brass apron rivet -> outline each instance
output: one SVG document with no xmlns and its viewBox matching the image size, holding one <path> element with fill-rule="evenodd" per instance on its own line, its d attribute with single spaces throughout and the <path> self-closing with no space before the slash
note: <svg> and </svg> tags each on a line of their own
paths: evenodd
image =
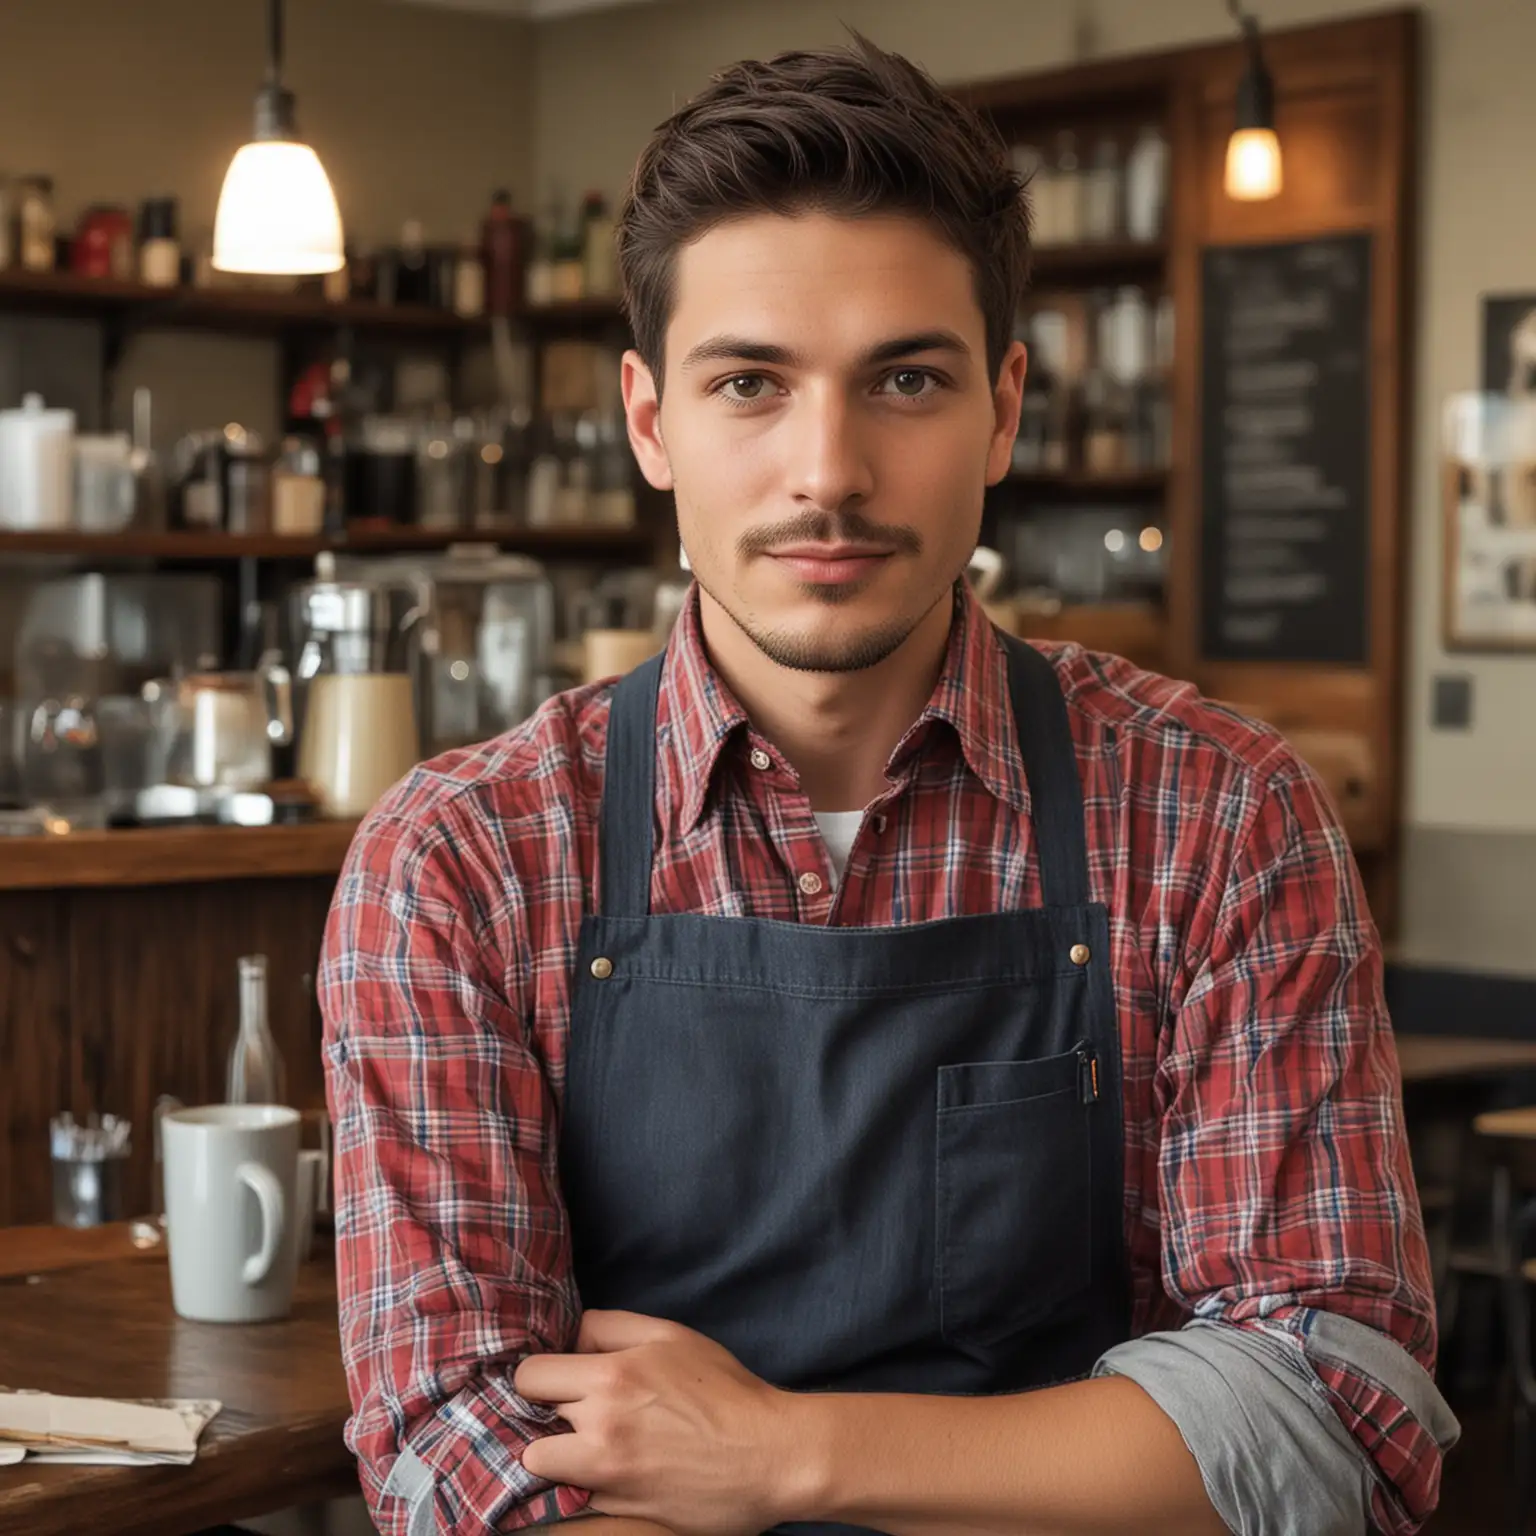
<svg viewBox="0 0 1536 1536">
<path fill-rule="evenodd" d="M 600 980 L 608 979 L 613 973 L 613 964 L 611 960 L 605 957 L 598 957 L 591 962 L 590 971 L 594 978 Z"/>
<path fill-rule="evenodd" d="M 1091 951 L 1087 945 L 1079 943 L 1072 946 L 1069 955 L 1071 962 L 1077 966 L 1085 966 L 1091 958 Z"/>
</svg>

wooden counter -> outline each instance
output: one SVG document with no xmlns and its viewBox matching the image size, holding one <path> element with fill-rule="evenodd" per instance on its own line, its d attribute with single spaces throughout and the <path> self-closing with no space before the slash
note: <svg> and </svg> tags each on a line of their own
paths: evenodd
<svg viewBox="0 0 1536 1536">
<path fill-rule="evenodd" d="M 342 1438 L 350 1408 L 337 1331 L 336 1279 L 329 1254 L 300 1267 L 291 1316 L 250 1327 L 191 1322 L 174 1314 L 164 1249 L 155 1255 L 48 1270 L 31 1282 L 6 1289 L 6 1325 L 0 1340 L 0 1379 L 12 1386 L 88 1396 L 213 1398 L 224 1406 L 200 1437 L 196 1461 L 189 1467 L 40 1466 L 29 1461 L 0 1469 L 0 1533 L 30 1536 L 175 1536 L 219 1528 L 278 1509 L 359 1493 L 356 1465 Z M 27 1246 L 27 1232 L 0 1231 L 0 1246 Z"/>
<path fill-rule="evenodd" d="M 194 827 L 71 833 L 53 836 L 0 839 L 0 890 L 35 890 L 92 887 L 171 885 L 181 883 L 338 874 L 356 826 L 354 821 L 266 827 Z"/>
</svg>

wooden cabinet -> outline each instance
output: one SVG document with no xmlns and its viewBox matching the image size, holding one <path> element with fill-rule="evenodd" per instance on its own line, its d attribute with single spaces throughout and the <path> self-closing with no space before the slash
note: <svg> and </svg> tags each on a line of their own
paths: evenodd
<svg viewBox="0 0 1536 1536">
<path fill-rule="evenodd" d="M 53 892 L 0 893 L 0 1225 L 52 1219 L 48 1126 L 50 1116 L 68 1105 L 69 932 L 67 895 Z"/>
<path fill-rule="evenodd" d="M 1160 510 L 1166 530 L 1166 579 L 1158 645 L 1139 639 L 1143 656 L 1162 653 L 1163 669 L 1281 729 L 1329 786 L 1357 852 L 1380 926 L 1393 928 L 1401 792 L 1403 601 L 1412 360 L 1419 15 L 1401 11 L 1264 35 L 1265 57 L 1274 79 L 1285 175 L 1282 193 L 1268 202 L 1236 203 L 1223 189 L 1225 153 L 1246 54 L 1241 41 L 1113 60 L 969 87 L 959 94 L 987 112 L 1010 142 L 1024 142 L 1045 121 L 1076 127 L 1139 120 L 1161 123 L 1169 143 L 1172 183 L 1165 254 L 1157 277 L 1173 306 L 1172 454 Z M 1219 337 L 1207 306 L 1211 262 L 1232 251 L 1252 265 L 1264 248 L 1302 245 L 1322 251 L 1327 242 L 1363 251 L 1357 332 L 1358 368 L 1349 399 L 1361 428 L 1347 433 L 1356 458 L 1347 493 L 1325 512 L 1324 537 L 1348 520 L 1354 558 L 1334 571 L 1302 571 L 1339 615 L 1348 614 L 1355 641 L 1324 661 L 1324 648 L 1222 645 L 1201 606 L 1224 593 L 1212 530 L 1237 514 L 1213 465 L 1224 414 L 1206 340 Z M 1113 650 L 1119 631 L 1088 612 L 1055 625 L 1087 644 Z M 1064 257 L 1054 253 L 1042 274 L 1061 283 Z M 1085 266 L 1083 287 L 1105 281 Z"/>
</svg>

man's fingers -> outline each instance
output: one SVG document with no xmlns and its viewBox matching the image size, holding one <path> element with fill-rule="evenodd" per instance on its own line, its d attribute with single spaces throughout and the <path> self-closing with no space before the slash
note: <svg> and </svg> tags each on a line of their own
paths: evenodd
<svg viewBox="0 0 1536 1536">
<path fill-rule="evenodd" d="M 584 1312 L 578 1335 L 577 1350 L 583 1354 L 611 1352 L 674 1339 L 686 1331 L 680 1325 L 666 1320 L 628 1311 L 595 1309 Z"/>
<path fill-rule="evenodd" d="M 597 1468 L 591 1453 L 577 1434 L 565 1433 L 545 1436 L 533 1442 L 525 1449 L 522 1459 L 525 1470 L 534 1476 L 551 1482 L 589 1489 L 596 1487 Z"/>
<path fill-rule="evenodd" d="M 515 1392 L 532 1401 L 555 1404 L 574 1403 L 590 1395 L 595 1388 L 598 1362 L 578 1354 L 559 1354 L 547 1353 L 527 1356 L 516 1368 L 512 1382 Z"/>
</svg>

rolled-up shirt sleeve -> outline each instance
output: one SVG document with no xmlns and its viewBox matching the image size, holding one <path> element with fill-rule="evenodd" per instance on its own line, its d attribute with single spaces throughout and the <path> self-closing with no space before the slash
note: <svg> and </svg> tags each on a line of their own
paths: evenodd
<svg viewBox="0 0 1536 1536">
<path fill-rule="evenodd" d="M 1160 1124 L 1163 1288 L 1193 1319 L 1176 1333 L 1148 1334 L 1109 1351 L 1097 1368 L 1135 1379 L 1179 1426 L 1221 1518 L 1241 1536 L 1343 1536 L 1372 1527 L 1395 1536 L 1415 1532 L 1437 1504 L 1442 1460 L 1460 1431 L 1432 1379 L 1436 1340 L 1429 1262 L 1403 1121 L 1400 1075 L 1382 990 L 1382 955 L 1354 861 L 1325 793 L 1307 770 L 1293 761 L 1256 795 L 1248 831 L 1194 951 L 1155 1084 Z"/>
<path fill-rule="evenodd" d="M 552 1411 L 517 1396 L 511 1375 L 526 1353 L 572 1349 L 579 1321 L 564 1213 L 558 1194 L 551 1087 L 530 1037 L 508 942 L 516 942 L 518 895 L 506 870 L 496 875 L 498 918 L 492 922 L 474 891 L 488 888 L 467 870 L 474 838 L 456 834 L 452 816 L 413 809 L 409 780 L 360 828 L 342 872 L 327 928 L 319 974 L 329 1103 L 335 1123 L 337 1260 L 342 1352 L 354 1411 L 346 1429 L 373 1517 L 386 1536 L 468 1535 L 558 1520 L 586 1507 L 587 1493 L 534 1480 L 522 1468 L 521 1453 L 534 1438 L 567 1428 Z"/>
</svg>

